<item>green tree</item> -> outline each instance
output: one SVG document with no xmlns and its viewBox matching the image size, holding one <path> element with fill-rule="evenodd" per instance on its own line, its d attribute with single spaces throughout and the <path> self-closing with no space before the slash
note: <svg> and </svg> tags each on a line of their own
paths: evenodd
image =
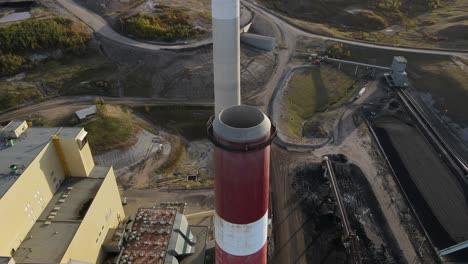
<svg viewBox="0 0 468 264">
<path fill-rule="evenodd" d="M 7 53 L 8 54 L 0 54 L 0 74 L 3 75 L 7 75 L 15 73 L 19 71 L 24 63 L 25 63 L 25 59 L 23 57 Z"/>
<path fill-rule="evenodd" d="M 325 55 L 331 57 L 331 58 L 344 59 L 349 58 L 351 55 L 351 51 L 347 48 L 341 43 L 330 43 L 332 44 L 328 44 L 325 53 Z"/>
<path fill-rule="evenodd" d="M 27 20 L 16 23 L 0 28 L 0 50 L 4 52 L 13 53 L 19 52 L 40 50 L 49 49 L 56 49 L 58 48 L 73 52 L 80 52 L 86 44 L 91 38 L 91 36 L 82 24 L 75 23 L 67 18 L 56 18 L 51 18 L 36 20 Z"/>
<path fill-rule="evenodd" d="M 19 103 L 20 105 L 21 101 L 20 97 L 13 94 L 7 93 L 5 94 L 1 94 L 0 97 L 0 110 L 7 110 L 16 107 Z"/>
</svg>

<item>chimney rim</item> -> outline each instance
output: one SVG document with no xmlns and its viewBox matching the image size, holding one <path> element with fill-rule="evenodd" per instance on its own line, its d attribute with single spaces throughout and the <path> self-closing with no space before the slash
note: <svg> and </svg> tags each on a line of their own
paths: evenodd
<svg viewBox="0 0 468 264">
<path fill-rule="evenodd" d="M 216 136 L 224 140 L 241 143 L 251 142 L 259 140 L 269 135 L 271 128 L 271 123 L 268 117 L 262 112 L 253 106 L 243 105 L 238 105 L 229 107 L 221 111 L 216 117 L 213 123 L 213 129 Z"/>
</svg>

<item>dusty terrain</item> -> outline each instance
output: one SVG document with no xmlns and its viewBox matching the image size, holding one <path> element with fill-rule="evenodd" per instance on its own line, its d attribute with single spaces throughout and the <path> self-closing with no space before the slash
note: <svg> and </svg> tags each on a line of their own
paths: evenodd
<svg viewBox="0 0 468 264">
<path fill-rule="evenodd" d="M 345 1 L 341 0 L 325 1 L 300 1 L 278 0 L 262 0 L 265 5 L 286 15 L 287 20 L 300 27 L 315 33 L 333 36 L 365 40 L 373 42 L 410 46 L 440 47 L 458 49 L 468 49 L 467 29 L 468 23 L 466 15 L 468 8 L 466 1 L 460 0 L 434 1 L 385 1 L 367 1 L 359 0 Z"/>
<path fill-rule="evenodd" d="M 367 103 L 379 86 L 370 83 L 369 93 L 354 104 L 347 104 L 331 113 L 322 117 L 328 121 L 326 125 L 335 140 L 320 149 L 288 147 L 290 151 L 284 150 L 279 144 L 272 147 L 272 167 L 271 182 L 275 251 L 272 263 L 303 263 L 323 261 L 330 263 L 343 263 L 345 257 L 340 238 L 341 233 L 339 221 L 333 213 L 318 210 L 311 201 L 318 197 L 327 197 L 327 186 L 320 177 L 314 178 L 307 171 L 299 176 L 296 172 L 302 168 L 319 163 L 323 155 L 344 154 L 362 173 L 345 174 L 341 182 L 346 196 L 347 206 L 363 242 L 362 252 L 374 248 L 378 254 L 367 253 L 372 263 L 378 263 L 382 260 L 399 263 L 433 263 L 434 259 L 431 250 L 399 190 L 397 185 L 371 138 L 365 125 L 355 113 L 359 103 Z M 213 208 L 213 193 L 210 187 L 211 145 L 207 140 L 191 139 L 176 131 L 166 131 L 167 122 L 138 117 L 144 124 L 144 128 L 154 134 L 164 129 L 164 138 L 172 147 L 166 147 L 162 157 L 157 154 L 149 155 L 145 162 L 130 167 L 121 187 L 123 196 L 128 198 L 127 213 L 135 212 L 136 208 L 166 201 L 186 201 L 190 212 L 202 211 Z M 99 49 L 117 69 L 108 78 L 116 95 L 174 99 L 184 101 L 204 100 L 213 98 L 212 81 L 211 47 L 174 52 L 165 50 L 153 52 L 120 45 L 108 40 L 99 39 Z M 243 46 L 242 62 L 243 66 L 242 82 L 244 102 L 257 105 L 266 111 L 271 97 L 289 62 L 296 45 L 296 32 L 284 31 L 276 24 L 267 19 L 258 19 L 257 32 L 278 37 L 279 47 L 273 52 L 265 52 Z M 391 63 L 391 56 L 399 52 L 386 52 L 383 56 L 371 49 L 352 50 L 352 55 L 369 62 L 387 65 Z M 189 175 L 202 175 L 201 181 L 188 183 L 185 179 Z M 176 121 L 173 127 L 183 127 L 184 120 Z M 326 215 L 321 221 L 315 222 L 315 216 Z M 321 124 L 319 117 L 310 127 Z M 356 189 L 369 195 L 356 195 Z M 329 228 L 329 232 L 319 232 L 322 228 Z M 332 204 L 324 209 L 334 210 Z M 272 111 L 274 116 L 283 114 Z M 370 195 L 372 190 L 376 197 Z"/>
<path fill-rule="evenodd" d="M 177 52 L 167 51 L 150 52 L 137 50 L 114 44 L 103 39 L 103 53 L 114 62 L 119 68 L 118 88 L 121 96 L 177 98 L 213 98 L 213 80 L 212 49 L 209 47 Z M 241 68 L 244 73 L 241 79 L 244 98 L 248 98 L 251 94 L 259 91 L 269 79 L 276 64 L 276 59 L 273 52 L 267 52 L 242 45 Z"/>
</svg>

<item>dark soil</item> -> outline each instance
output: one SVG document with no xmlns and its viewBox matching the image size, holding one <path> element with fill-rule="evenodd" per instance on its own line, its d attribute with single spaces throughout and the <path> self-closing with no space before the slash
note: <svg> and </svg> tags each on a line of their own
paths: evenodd
<svg viewBox="0 0 468 264">
<path fill-rule="evenodd" d="M 213 107 L 202 107 L 180 106 L 149 106 L 147 107 L 135 107 L 134 109 L 152 120 L 159 126 L 179 134 L 188 140 L 198 140 L 206 138 L 206 124 L 208 120 L 214 113 Z"/>
<path fill-rule="evenodd" d="M 454 25 L 456 26 L 451 26 L 439 31 L 439 34 L 450 39 L 457 39 L 468 40 L 468 25 Z"/>
</svg>

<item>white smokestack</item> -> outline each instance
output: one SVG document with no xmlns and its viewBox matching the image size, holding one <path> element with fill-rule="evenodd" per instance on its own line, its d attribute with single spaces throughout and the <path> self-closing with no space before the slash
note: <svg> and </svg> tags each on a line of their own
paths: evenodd
<svg viewBox="0 0 468 264">
<path fill-rule="evenodd" d="M 222 110 L 231 106 L 238 105 L 241 103 L 240 90 L 240 43 L 239 0 L 212 0 L 212 13 L 213 35 L 213 54 L 214 76 L 215 100 L 215 113 L 218 113 Z"/>
</svg>

